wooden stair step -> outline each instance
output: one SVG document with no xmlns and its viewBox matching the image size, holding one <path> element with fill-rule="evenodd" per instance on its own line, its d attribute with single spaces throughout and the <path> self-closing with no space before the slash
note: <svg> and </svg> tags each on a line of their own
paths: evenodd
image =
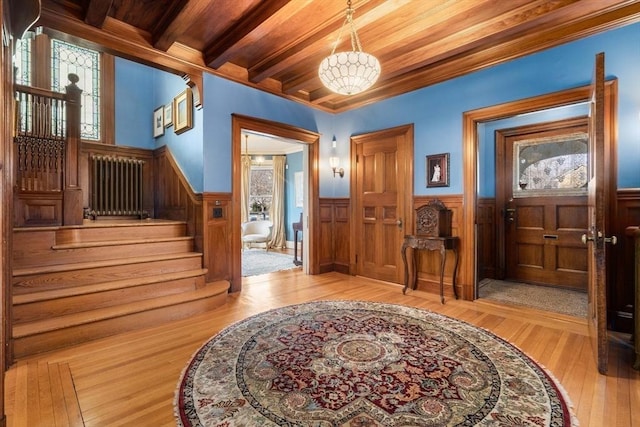
<svg viewBox="0 0 640 427">
<path fill-rule="evenodd" d="M 201 257 L 201 253 L 192 252 L 184 253 L 164 254 L 148 256 L 121 258 L 106 260 L 63 264 L 47 266 L 33 267 L 13 270 L 13 278 L 18 277 L 59 272 L 65 272 L 77 270 L 91 269 L 119 265 L 136 264 L 162 260 Z"/>
<path fill-rule="evenodd" d="M 12 300 L 14 306 L 48 300 L 95 293 L 124 288 L 181 279 L 191 277 L 196 277 L 207 273 L 207 269 L 193 269 L 191 270 L 181 271 L 159 275 L 145 276 L 138 278 L 132 278 L 116 280 L 89 285 L 55 289 L 35 292 L 24 294 L 14 295 Z"/>
<path fill-rule="evenodd" d="M 28 362 L 20 362 L 12 369 L 15 380 L 16 395 L 12 405 L 7 409 L 7 426 L 12 427 L 35 427 L 39 426 L 76 427 L 85 426 L 79 404 L 73 379 L 68 363 L 58 363 L 30 361 Z"/>
<path fill-rule="evenodd" d="M 13 320 L 14 324 L 29 322 L 97 309 L 169 295 L 192 291 L 205 286 L 205 279 L 206 269 L 194 269 L 161 275 L 144 276 L 99 283 L 91 285 L 62 288 L 25 294 L 16 295 L 13 301 Z"/>
<path fill-rule="evenodd" d="M 126 238 L 163 237 L 174 237 L 185 236 L 186 232 L 186 223 L 183 221 L 159 220 L 133 220 L 95 221 L 85 220 L 83 225 L 59 227 L 56 231 L 56 244 L 68 244 L 80 242 L 113 240 L 119 236 Z"/>
<path fill-rule="evenodd" d="M 189 241 L 194 239 L 190 236 L 178 236 L 176 237 L 152 238 L 126 239 L 118 240 L 100 240 L 84 242 L 76 242 L 64 244 L 57 244 L 52 246 L 51 249 L 56 250 L 76 249 L 85 248 L 90 248 L 108 246 L 114 246 L 133 245 L 153 243 L 159 243 L 181 241 Z"/>
<path fill-rule="evenodd" d="M 14 325 L 13 330 L 14 354 L 17 359 L 34 354 L 68 346 L 128 331 L 140 329 L 173 320 L 181 319 L 199 313 L 205 312 L 224 305 L 230 284 L 226 281 L 208 283 L 205 287 L 188 292 L 145 300 L 42 320 Z"/>
</svg>

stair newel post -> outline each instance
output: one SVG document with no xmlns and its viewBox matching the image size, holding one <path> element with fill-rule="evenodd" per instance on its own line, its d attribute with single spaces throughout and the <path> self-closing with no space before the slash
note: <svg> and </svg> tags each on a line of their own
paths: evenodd
<svg viewBox="0 0 640 427">
<path fill-rule="evenodd" d="M 80 128 L 81 106 L 81 96 L 82 90 L 75 84 L 79 81 L 79 77 L 75 74 L 68 74 L 70 84 L 66 86 L 66 130 L 67 132 L 65 150 L 65 169 L 64 188 L 63 211 L 63 225 L 75 225 L 82 224 L 83 220 L 83 216 L 82 189 L 79 185 L 79 172 Z"/>
</svg>

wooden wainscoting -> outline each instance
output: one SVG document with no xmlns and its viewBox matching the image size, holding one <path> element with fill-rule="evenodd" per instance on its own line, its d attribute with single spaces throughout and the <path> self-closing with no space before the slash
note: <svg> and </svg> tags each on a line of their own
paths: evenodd
<svg viewBox="0 0 640 427">
<path fill-rule="evenodd" d="M 496 231 L 496 203 L 495 198 L 478 198 L 477 205 L 477 214 L 476 218 L 477 224 L 477 263 L 476 267 L 478 280 L 485 278 L 493 278 L 500 277 L 496 271 L 498 263 L 496 258 L 497 250 Z"/>
<path fill-rule="evenodd" d="M 182 173 L 170 151 L 164 146 L 153 151 L 155 202 L 155 218 L 169 219 L 187 222 L 187 234 L 194 237 L 194 250 L 204 253 L 206 249 L 203 244 L 203 230 L 202 195 L 193 192 L 188 182 Z"/>
<path fill-rule="evenodd" d="M 349 275 L 350 237 L 350 199 L 346 198 L 321 198 L 319 203 L 320 219 L 320 232 L 316 239 L 319 245 L 320 272 L 323 273 L 331 271 L 337 271 Z"/>
<path fill-rule="evenodd" d="M 235 252 L 232 249 L 232 242 L 240 239 L 238 230 L 234 235 L 232 228 L 232 197 L 231 193 L 203 193 L 203 213 L 205 230 L 203 232 L 204 242 L 204 255 L 203 259 L 204 267 L 208 269 L 207 280 L 217 281 L 218 280 L 225 280 L 231 282 L 231 293 L 240 289 L 240 284 L 234 283 L 232 267 L 233 266 L 232 257 Z"/>
<path fill-rule="evenodd" d="M 435 294 L 439 294 L 440 263 L 440 254 L 436 251 L 420 251 L 416 257 L 417 263 L 417 289 Z M 414 210 L 422 206 L 435 199 L 441 200 L 446 207 L 452 211 L 452 236 L 459 236 L 461 245 L 464 238 L 461 234 L 462 199 L 462 195 L 443 195 L 441 196 L 414 196 Z M 445 298 L 453 298 L 452 279 L 454 264 L 452 251 L 447 251 L 447 260 L 444 278 Z M 456 284 L 458 297 L 468 300 L 473 300 L 473 283 L 465 284 L 457 282 Z M 407 224 L 406 234 L 414 234 L 416 227 L 415 223 L 416 219 L 415 210 L 412 215 L 410 224 Z M 457 278 L 461 277 L 461 268 L 464 263 L 458 262 Z"/>
<path fill-rule="evenodd" d="M 607 246 L 608 263 L 611 267 L 608 272 L 609 291 L 607 297 L 609 329 L 629 333 L 632 329 L 632 316 L 634 300 L 634 239 L 625 235 L 625 229 L 630 226 L 640 226 L 640 188 L 619 190 L 617 194 L 616 213 L 611 222 L 612 226 L 611 234 L 617 236 L 619 242 L 614 246 Z"/>
</svg>

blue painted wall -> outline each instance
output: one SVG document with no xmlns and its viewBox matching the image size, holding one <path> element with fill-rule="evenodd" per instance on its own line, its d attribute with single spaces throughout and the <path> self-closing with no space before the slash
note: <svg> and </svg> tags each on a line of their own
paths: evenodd
<svg viewBox="0 0 640 427">
<path fill-rule="evenodd" d="M 167 145 L 194 191 L 203 192 L 203 128 L 202 111 L 195 110 L 193 116 L 193 129 L 179 135 L 175 134 L 173 126 L 165 128 L 165 134 L 157 138 L 153 137 L 152 119 L 154 110 L 159 107 L 171 103 L 174 97 L 186 89 L 185 81 L 180 77 L 154 68 L 139 64 L 120 58 L 116 58 L 115 67 L 115 83 L 116 145 L 153 149 Z"/>
<path fill-rule="evenodd" d="M 218 77 L 210 74 L 204 74 L 204 81 L 204 151 L 204 157 L 206 161 L 204 167 L 204 185 L 205 191 L 214 192 L 231 192 L 231 115 L 234 113 L 288 124 L 324 134 L 331 133 L 332 115 L 324 112 L 312 109 L 304 105 L 233 82 Z"/>
<path fill-rule="evenodd" d="M 619 85 L 618 174 L 618 188 L 640 187 L 640 110 L 640 24 L 634 24 L 539 53 L 377 103 L 336 116 L 335 129 L 339 140 L 348 136 L 415 122 L 415 163 L 414 194 L 419 195 L 462 194 L 463 173 L 462 168 L 462 116 L 465 111 L 589 84 L 592 76 L 595 54 L 605 51 L 606 71 L 607 77 L 617 77 Z M 451 186 L 442 188 L 425 188 L 425 155 L 451 152 Z M 348 185 L 335 189 L 333 196 L 348 196 Z M 339 146 L 342 158 L 348 158 L 349 147 Z M 321 194 L 327 195 L 326 188 L 321 188 Z"/>
<path fill-rule="evenodd" d="M 617 78 L 619 86 L 618 125 L 618 188 L 640 188 L 640 55 L 640 24 L 634 24 L 574 42 L 351 111 L 335 115 L 316 110 L 295 102 L 208 74 L 204 75 L 203 91 L 204 109 L 195 113 L 193 130 L 177 136 L 169 132 L 155 141 L 148 141 L 151 146 L 168 145 L 196 191 L 231 192 L 231 114 L 235 113 L 289 124 L 320 133 L 320 197 L 349 197 L 349 137 L 354 135 L 410 123 L 415 123 L 415 138 L 414 191 L 416 195 L 461 194 L 462 190 L 462 116 L 465 111 L 589 84 L 596 53 L 606 52 L 606 76 Z M 144 76 L 145 72 L 133 69 L 144 66 L 133 64 L 122 65 L 119 59 L 116 71 L 127 74 L 118 77 L 116 83 L 118 98 L 116 102 L 116 134 L 120 145 L 141 144 L 141 140 L 151 138 L 151 115 L 155 107 L 167 102 L 184 88 L 184 82 L 178 77 L 156 70 L 150 71 L 151 88 Z M 425 155 L 449 152 L 451 156 L 451 172 L 450 187 L 426 189 Z M 344 179 L 334 178 L 327 161 L 334 152 L 339 156 L 346 174 Z M 330 146 L 334 134 L 338 142 L 335 150 Z M 139 129 L 141 123 L 148 123 L 147 130 Z M 131 73 L 139 84 L 129 82 Z"/>
<path fill-rule="evenodd" d="M 285 213 L 286 235 L 286 241 L 293 241 L 294 236 L 291 224 L 298 221 L 303 208 L 295 206 L 295 172 L 303 172 L 303 152 L 301 151 L 296 153 L 288 154 L 286 161 L 288 167 L 285 171 L 286 189 Z"/>
</svg>

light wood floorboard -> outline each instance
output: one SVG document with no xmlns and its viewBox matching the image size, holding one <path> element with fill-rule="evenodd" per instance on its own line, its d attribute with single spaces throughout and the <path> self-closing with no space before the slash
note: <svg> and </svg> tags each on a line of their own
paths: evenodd
<svg viewBox="0 0 640 427">
<path fill-rule="evenodd" d="M 640 427 L 640 373 L 631 369 L 632 349 L 626 335 L 613 334 L 610 340 L 609 376 L 599 376 L 594 362 L 585 320 L 521 307 L 510 307 L 494 303 L 447 300 L 445 305 L 440 304 L 437 296 L 415 291 L 403 296 L 400 286 L 334 273 L 308 277 L 298 271 L 285 271 L 268 275 L 244 278 L 242 293 L 229 295 L 225 306 L 209 313 L 148 329 L 126 333 L 28 359 L 32 361 L 69 364 L 85 426 L 174 426 L 173 399 L 179 376 L 194 352 L 211 337 L 226 326 L 257 313 L 282 306 L 315 300 L 335 299 L 377 301 L 407 305 L 431 310 L 469 322 L 491 331 L 514 344 L 551 371 L 562 383 L 575 407 L 581 426 L 613 426 Z M 9 427 L 13 426 L 15 407 L 34 397 L 16 388 L 16 366 L 7 373 L 5 404 Z"/>
</svg>

